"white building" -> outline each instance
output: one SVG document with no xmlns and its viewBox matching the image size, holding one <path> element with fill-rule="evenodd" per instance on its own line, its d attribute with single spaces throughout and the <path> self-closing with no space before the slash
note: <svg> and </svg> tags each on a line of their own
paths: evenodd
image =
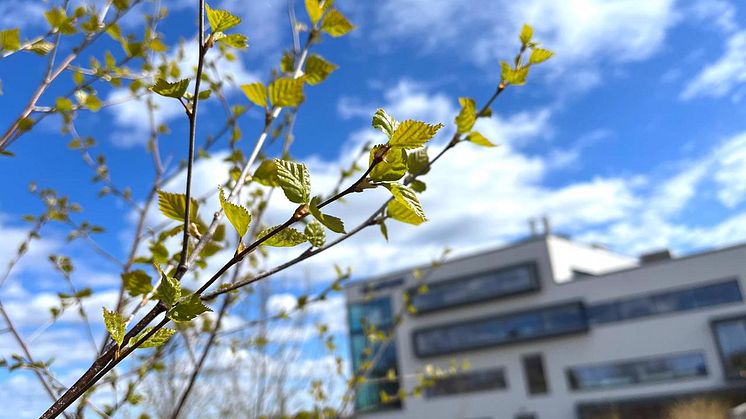
<svg viewBox="0 0 746 419">
<path fill-rule="evenodd" d="M 746 289 L 746 244 L 677 258 L 664 251 L 637 259 L 615 254 L 600 247 L 586 246 L 555 235 L 540 235 L 506 247 L 450 261 L 416 280 L 411 269 L 352 284 L 347 293 L 353 366 L 358 367 L 368 356 L 378 356 L 368 382 L 357 387 L 356 414 L 366 418 L 542 419 L 597 418 L 659 418 L 662 407 L 681 398 L 706 395 L 720 397 L 735 405 L 746 400 L 746 307 L 743 296 Z M 380 399 L 381 390 L 389 394 L 416 386 L 417 372 L 430 365 L 447 369 L 451 363 L 465 360 L 472 366 L 465 372 L 439 381 L 421 396 L 383 404 Z M 395 316 L 404 312 L 403 294 L 408 293 L 418 314 L 406 314 L 402 323 L 393 331 L 394 340 L 383 349 L 368 342 L 360 322 L 391 330 Z M 385 378 L 390 369 L 396 370 L 397 380 Z M 417 291 L 423 281 L 428 284 L 426 294 Z"/>
</svg>

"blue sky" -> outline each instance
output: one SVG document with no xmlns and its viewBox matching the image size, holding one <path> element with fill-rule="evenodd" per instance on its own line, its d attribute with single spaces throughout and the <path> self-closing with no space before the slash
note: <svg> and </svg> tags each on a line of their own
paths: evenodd
<svg viewBox="0 0 746 419">
<path fill-rule="evenodd" d="M 308 89 L 296 126 L 292 155 L 308 162 L 318 192 L 332 187 L 340 165 L 347 165 L 365 140 L 382 140 L 368 125 L 374 109 L 382 106 L 399 119 L 414 118 L 450 124 L 457 110 L 457 97 L 470 96 L 483 103 L 499 80 L 499 60 L 513 57 L 521 24 L 533 24 L 536 38 L 558 55 L 533 71 L 526 86 L 510 88 L 494 107 L 495 117 L 478 128 L 501 147 L 489 150 L 461 145 L 428 176 L 428 190 L 421 199 L 431 221 L 421 227 L 391 226 L 391 242 L 385 243 L 376 231 L 364 233 L 337 249 L 282 275 L 271 284 L 275 306 L 287 306 L 301 289 L 319 287 L 332 276 L 332 265 L 352 266 L 356 276 L 362 277 L 430 260 L 445 246 L 464 253 L 508 242 L 528 233 L 527 218 L 547 215 L 556 230 L 587 242 L 599 242 L 628 255 L 670 246 L 678 254 L 745 241 L 746 230 L 746 6 L 723 0 L 676 1 L 670 0 L 481 1 L 407 0 L 370 2 L 339 0 L 335 2 L 359 28 L 346 38 L 325 40 L 315 51 L 341 67 L 325 83 Z M 92 174 L 75 152 L 65 148 L 70 137 L 59 133 L 60 120 L 51 117 L 11 148 L 17 157 L 0 160 L 0 178 L 5 179 L 0 197 L 0 229 L 4 237 L 0 260 L 9 260 L 27 227 L 19 216 L 40 211 L 39 202 L 25 190 L 29 181 L 59 190 L 84 206 L 83 217 L 108 228 L 97 240 L 113 254 L 124 258 L 133 226 L 131 210 L 112 197 L 98 198 L 89 183 Z M 77 280 L 96 289 L 95 308 L 109 303 L 119 272 L 80 243 L 65 244 L 63 228 L 51 226 L 0 293 L 5 306 L 23 307 L 30 300 L 34 308 L 19 315 L 23 330 L 31 335 L 45 323 L 50 299 L 62 284 L 45 263 L 33 261 L 51 252 L 73 255 L 78 261 Z M 80 134 L 96 136 L 99 151 L 107 155 L 114 182 L 131 185 L 135 200 L 142 201 L 154 173 L 144 147 L 146 134 L 141 102 L 132 101 L 95 113 L 81 113 L 76 120 Z M 249 37 L 250 48 L 224 70 L 241 83 L 264 79 L 290 40 L 284 0 L 249 1 L 228 0 L 216 3 L 245 18 L 239 29 Z M 4 129 L 21 109 L 41 76 L 43 60 L 33 55 L 17 54 L 0 62 L 3 94 L 0 98 L 0 124 Z M 43 2 L 0 1 L 0 27 L 20 26 L 25 36 L 44 32 Z M 194 37 L 194 14 L 187 0 L 164 1 L 172 12 L 160 28 L 169 46 Z M 164 102 L 158 117 L 173 131 L 162 140 L 163 154 L 175 161 L 183 157 L 186 122 L 178 104 Z M 351 224 L 364 218 L 384 196 L 375 191 L 363 199 L 354 197 L 334 210 Z M 201 193 L 215 190 L 225 166 L 217 161 L 197 164 L 196 190 Z M 48 345 L 74 337 L 81 325 L 70 319 L 39 336 L 42 355 L 55 352 Z M 201 139 L 221 126 L 218 102 L 207 102 L 199 121 Z M 252 110 L 241 121 L 244 151 L 249 149 L 261 128 L 261 114 Z M 343 334 L 339 298 L 315 314 L 336 321 L 335 333 Z M 62 357 L 61 375 L 68 378 L 87 357 Z M 39 102 L 50 106 L 57 95 L 71 87 L 69 74 Z M 268 217 L 280 222 L 291 206 L 275 200 Z M 294 253 L 279 250 L 269 256 L 268 267 Z M 38 390 L 29 378 L 23 403 L 30 403 Z M 122 93 L 101 86 L 99 92 L 103 98 L 122 98 Z M 99 56 L 112 45 L 105 40 L 86 53 Z M 0 335 L 0 355 L 12 352 L 12 343 Z M 20 385 L 0 372 L 0 389 Z M 235 89 L 228 98 L 232 103 L 248 103 Z M 436 150 L 452 131 L 449 126 L 435 141 Z M 127 30 L 137 30 L 137 18 L 125 21 Z M 184 183 L 174 182 L 168 190 L 179 191 Z M 305 359 L 321 356 L 315 349 Z M 298 15 L 306 18 L 299 1 Z"/>
</svg>

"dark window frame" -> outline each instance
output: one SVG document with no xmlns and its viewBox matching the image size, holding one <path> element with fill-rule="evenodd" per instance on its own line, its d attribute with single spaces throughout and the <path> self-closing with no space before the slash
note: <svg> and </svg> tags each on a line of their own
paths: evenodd
<svg viewBox="0 0 746 419">
<path fill-rule="evenodd" d="M 732 371 L 727 367 L 726 360 L 726 355 L 718 338 L 716 328 L 718 324 L 723 323 L 740 320 L 746 322 L 746 312 L 738 314 L 719 317 L 710 320 L 710 327 L 712 336 L 717 349 L 717 351 L 720 363 L 725 379 L 732 382 L 737 382 L 746 380 L 746 377 L 743 376 Z"/>
<path fill-rule="evenodd" d="M 526 354 L 521 357 L 521 363 L 523 371 L 527 394 L 529 397 L 542 396 L 548 395 L 551 391 L 551 387 L 547 376 L 546 365 L 543 353 L 529 353 L 531 354 Z M 541 380 L 543 383 L 543 390 L 539 390 L 535 389 L 530 375 L 528 369 L 528 365 L 529 361 L 537 360 L 541 371 Z"/>
<path fill-rule="evenodd" d="M 491 367 L 479 370 L 468 371 L 448 376 L 438 380 L 432 386 L 425 389 L 424 394 L 426 399 L 438 399 L 446 397 L 461 396 L 476 393 L 481 393 L 497 391 L 504 391 L 509 389 L 509 386 L 507 372 L 505 367 L 500 366 L 498 367 Z M 498 375 L 502 383 L 499 385 L 491 387 L 486 387 L 462 391 L 456 391 L 448 393 L 432 394 L 434 390 L 440 381 L 446 381 L 454 379 L 461 379 L 480 374 L 486 374 L 492 373 Z"/>
<path fill-rule="evenodd" d="M 489 269 L 478 272 L 439 281 L 424 283 L 430 288 L 429 292 L 433 292 L 433 289 L 442 286 L 446 286 L 482 276 L 492 274 L 496 274 L 520 268 L 528 268 L 533 283 L 532 287 L 522 290 L 513 291 L 497 295 L 490 295 L 486 294 L 473 299 L 443 306 L 431 308 L 417 308 L 415 315 L 431 313 L 490 301 L 503 299 L 525 294 L 538 292 L 542 289 L 540 273 L 537 260 L 531 260 L 500 267 L 496 269 Z M 413 286 L 406 290 L 407 294 L 412 298 L 418 294 L 418 286 Z"/>
</svg>

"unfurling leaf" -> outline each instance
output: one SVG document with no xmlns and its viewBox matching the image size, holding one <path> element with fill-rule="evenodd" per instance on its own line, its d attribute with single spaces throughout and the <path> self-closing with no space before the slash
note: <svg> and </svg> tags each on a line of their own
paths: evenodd
<svg viewBox="0 0 746 419">
<path fill-rule="evenodd" d="M 293 247 L 307 241 L 306 235 L 299 231 L 293 228 L 288 227 L 283 229 L 262 243 L 263 245 L 277 247 Z M 266 236 L 279 226 L 274 226 L 264 230 L 257 235 L 257 239 L 260 239 Z"/>
<path fill-rule="evenodd" d="M 546 49 L 538 48 L 534 48 L 531 53 L 529 59 L 529 64 L 538 64 L 544 62 L 550 58 L 555 54 L 551 51 Z"/>
<path fill-rule="evenodd" d="M 383 155 L 383 160 L 374 166 L 370 173 L 371 180 L 376 181 L 396 181 L 402 178 L 407 173 L 407 152 L 403 149 L 390 149 Z M 381 146 L 377 145 L 371 149 L 369 157 L 369 166 L 373 161 L 375 156 Z"/>
<path fill-rule="evenodd" d="M 432 138 L 443 126 L 443 124 L 429 124 L 419 121 L 409 120 L 405 120 L 398 125 L 392 135 L 389 143 L 394 148 L 398 148 L 411 149 L 420 147 Z"/>
<path fill-rule="evenodd" d="M 423 193 L 426 189 L 426 185 L 424 182 L 414 179 L 409 185 L 411 189 L 418 193 Z"/>
<path fill-rule="evenodd" d="M 323 214 L 318 207 L 321 200 L 322 199 L 316 195 L 309 204 L 309 211 L 314 218 L 315 218 L 325 226 L 334 232 L 341 234 L 345 233 L 343 221 L 339 218 L 328 214 Z"/>
<path fill-rule="evenodd" d="M 222 32 L 235 26 L 241 22 L 240 18 L 225 10 L 212 9 L 209 5 L 205 5 L 205 11 L 211 28 L 213 33 Z"/>
<path fill-rule="evenodd" d="M 39 55 L 46 55 L 54 49 L 54 44 L 48 41 L 42 39 L 42 40 L 37 41 L 32 44 L 29 49 L 33 52 Z"/>
<path fill-rule="evenodd" d="M 125 336 L 126 322 L 125 318 L 120 313 L 103 308 L 103 315 L 105 327 L 109 334 L 119 347 L 122 345 Z"/>
<path fill-rule="evenodd" d="M 184 221 L 186 213 L 186 198 L 184 194 L 180 194 L 158 191 L 159 201 L 159 208 L 162 214 L 167 217 L 179 221 Z M 196 200 L 192 198 L 190 206 L 190 220 L 196 220 L 198 211 L 198 204 Z"/>
<path fill-rule="evenodd" d="M 305 0 L 305 6 L 311 22 L 314 26 L 320 20 L 324 9 L 322 8 L 319 0 Z M 325 2 L 328 4 L 329 2 Z"/>
<path fill-rule="evenodd" d="M 413 190 L 406 186 L 398 184 L 391 184 L 386 186 L 392 194 L 395 200 L 412 212 L 415 216 L 423 222 L 427 220 L 423 210 L 415 192 Z"/>
<path fill-rule="evenodd" d="M 523 45 L 527 45 L 531 41 L 533 34 L 533 29 L 530 25 L 526 24 L 525 23 L 522 27 L 519 37 L 520 40 Z"/>
<path fill-rule="evenodd" d="M 259 82 L 254 83 L 246 84 L 240 86 L 242 91 L 251 102 L 259 106 L 263 107 L 267 107 L 267 90 L 263 83 Z"/>
<path fill-rule="evenodd" d="M 387 215 L 395 220 L 406 223 L 416 225 L 422 224 L 425 220 L 421 218 L 413 211 L 396 200 L 390 200 L 387 205 Z M 386 232 L 386 239 L 388 240 Z"/>
<path fill-rule="evenodd" d="M 239 49 L 243 49 L 248 47 L 248 41 L 246 36 L 241 34 L 230 34 L 219 37 L 216 41 L 221 42 L 231 47 Z"/>
<path fill-rule="evenodd" d="M 122 277 L 124 288 L 131 296 L 135 296 L 147 294 L 152 290 L 151 279 L 147 273 L 139 269 L 133 271 L 122 273 L 121 277 Z"/>
<path fill-rule="evenodd" d="M 334 37 L 342 36 L 348 33 L 356 27 L 351 24 L 343 14 L 337 10 L 330 10 L 324 17 L 321 26 L 321 30 Z"/>
<path fill-rule="evenodd" d="M 426 174 L 429 170 L 429 158 L 427 152 L 427 148 L 422 148 L 414 151 L 409 152 L 407 162 L 409 172 L 413 175 L 418 176 Z"/>
<path fill-rule="evenodd" d="M 303 79 L 280 78 L 273 81 L 270 85 L 268 90 L 271 103 L 275 106 L 284 107 L 288 107 L 297 106 L 302 103 L 304 99 L 303 90 Z"/>
<path fill-rule="evenodd" d="M 383 109 L 382 108 L 378 108 L 375 113 L 372 120 L 372 126 L 386 134 L 389 140 L 398 126 L 398 122 Z"/>
<path fill-rule="evenodd" d="M 240 205 L 237 205 L 226 201 L 222 187 L 219 187 L 219 197 L 220 203 L 229 221 L 237 231 L 240 237 L 243 237 L 247 231 L 251 220 L 251 216 L 246 208 Z"/>
<path fill-rule="evenodd" d="M 188 87 L 189 83 L 189 79 L 185 79 L 177 81 L 172 83 L 168 82 L 164 79 L 158 78 L 155 84 L 150 88 L 153 92 L 165 97 L 180 98 L 184 96 Z"/>
<path fill-rule="evenodd" d="M 335 71 L 338 67 L 338 66 L 327 61 L 319 55 L 314 54 L 308 57 L 305 68 L 305 76 L 304 80 L 311 85 L 315 85 L 325 80 L 331 72 Z"/>
<path fill-rule="evenodd" d="M 514 69 L 506 62 L 502 60 L 501 65 L 501 77 L 504 82 L 510 84 L 517 85 L 521 85 L 525 84 L 529 69 L 529 66 L 524 66 Z"/>
<path fill-rule="evenodd" d="M 188 321 L 207 311 L 212 311 L 209 307 L 203 304 L 199 296 L 192 293 L 190 296 L 176 304 L 172 309 L 168 311 L 168 317 L 175 321 Z"/>
<path fill-rule="evenodd" d="M 379 224 L 379 226 L 381 233 L 384 237 L 387 242 L 389 240 L 388 235 L 388 229 L 384 222 L 382 220 Z M 393 202 L 397 202 L 395 201 L 390 201 Z"/>
<path fill-rule="evenodd" d="M 138 347 L 142 349 L 146 348 L 157 347 L 162 345 L 166 343 L 176 331 L 172 329 L 167 328 L 163 328 L 158 330 Z M 137 342 L 149 333 L 154 327 L 147 327 L 133 339 L 129 342 L 133 344 Z"/>
<path fill-rule="evenodd" d="M 476 103 L 473 99 L 465 97 L 461 97 L 458 99 L 461 106 L 461 110 L 454 120 L 457 126 L 457 132 L 461 134 L 469 132 L 472 128 L 476 120 Z"/>
<path fill-rule="evenodd" d="M 275 159 L 274 161 L 277 168 L 277 177 L 279 185 L 283 190 L 286 196 L 291 202 L 298 203 L 307 203 L 310 198 L 310 192 L 311 188 L 309 172 L 304 164 L 287 160 Z"/>
<path fill-rule="evenodd" d="M 149 246 L 149 250 L 151 251 L 153 262 L 158 264 L 167 262 L 169 258 L 169 253 L 167 248 L 164 243 L 159 241 L 154 241 Z"/>
<path fill-rule="evenodd" d="M 155 298 L 157 299 L 169 307 L 175 304 L 181 297 L 182 292 L 180 283 L 175 279 L 163 273 L 158 265 L 155 266 L 161 275 L 161 282 L 155 293 Z"/>
<path fill-rule="evenodd" d="M 487 147 L 495 147 L 496 145 L 489 140 L 480 133 L 476 131 L 472 131 L 474 132 L 469 133 L 467 137 L 468 140 L 476 144 Z"/>
<path fill-rule="evenodd" d="M 264 160 L 259 166 L 254 173 L 252 180 L 257 182 L 265 186 L 275 187 L 279 185 L 279 181 L 277 177 L 277 166 L 274 160 Z"/>
<path fill-rule="evenodd" d="M 7 51 L 16 51 L 21 48 L 20 37 L 20 32 L 18 28 L 14 28 L 0 31 L 0 50 Z"/>
<path fill-rule="evenodd" d="M 313 221 L 306 225 L 304 232 L 306 236 L 308 242 L 313 246 L 318 248 L 323 246 L 325 243 L 325 231 L 323 227 L 318 221 Z"/>
</svg>

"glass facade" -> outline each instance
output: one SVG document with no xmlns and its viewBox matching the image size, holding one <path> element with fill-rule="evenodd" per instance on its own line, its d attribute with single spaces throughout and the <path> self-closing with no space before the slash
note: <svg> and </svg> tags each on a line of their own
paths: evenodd
<svg viewBox="0 0 746 419">
<path fill-rule="evenodd" d="M 698 352 L 669 355 L 643 359 L 569 368 L 566 372 L 570 388 L 574 390 L 582 390 L 603 389 L 621 386 L 672 381 L 687 378 L 706 376 L 707 370 L 703 354 Z"/>
<path fill-rule="evenodd" d="M 415 355 L 422 357 L 438 355 L 522 341 L 585 331 L 588 327 L 584 307 L 580 301 L 534 310 L 472 320 L 465 322 L 424 329 L 413 332 L 413 340 Z"/>
<path fill-rule="evenodd" d="M 449 376 L 439 379 L 431 386 L 425 389 L 425 395 L 429 398 L 449 395 L 500 389 L 507 389 L 507 381 L 503 367 L 477 371 L 473 371 Z"/>
<path fill-rule="evenodd" d="M 497 270 L 455 279 L 428 284 L 428 292 L 420 294 L 414 289 L 409 290 L 412 305 L 416 308 L 418 313 L 423 313 L 460 305 L 473 303 L 538 290 L 540 286 L 536 263 L 527 263 Z"/>
<path fill-rule="evenodd" d="M 710 284 L 673 291 L 669 291 L 610 302 L 591 305 L 588 308 L 588 315 L 590 323 L 595 324 L 609 323 L 631 319 L 675 312 L 685 311 L 743 301 L 743 297 L 737 280 L 733 279 Z"/>
<path fill-rule="evenodd" d="M 383 297 L 368 301 L 348 305 L 348 318 L 350 334 L 350 342 L 353 371 L 359 371 L 364 363 L 369 362 L 373 364 L 368 371 L 366 383 L 357 386 L 355 390 L 355 411 L 368 411 L 380 409 L 400 408 L 402 403 L 398 400 L 383 404 L 379 396 L 382 391 L 390 395 L 396 395 L 399 390 L 399 381 L 386 379 L 388 371 L 393 370 L 399 377 L 399 370 L 397 360 L 396 343 L 394 338 L 384 341 L 372 342 L 368 339 L 366 331 L 372 327 L 388 335 L 393 332 L 394 321 L 392 313 L 390 297 Z"/>
<path fill-rule="evenodd" d="M 536 354 L 523 357 L 522 360 L 527 386 L 527 390 L 529 394 L 534 395 L 545 394 L 549 392 L 549 386 L 545 374 L 543 358 L 540 354 Z"/>
<path fill-rule="evenodd" d="M 745 317 L 723 320 L 719 320 L 713 323 L 713 329 L 721 356 L 725 373 L 728 378 L 737 379 L 746 379 L 746 316 Z"/>
</svg>

